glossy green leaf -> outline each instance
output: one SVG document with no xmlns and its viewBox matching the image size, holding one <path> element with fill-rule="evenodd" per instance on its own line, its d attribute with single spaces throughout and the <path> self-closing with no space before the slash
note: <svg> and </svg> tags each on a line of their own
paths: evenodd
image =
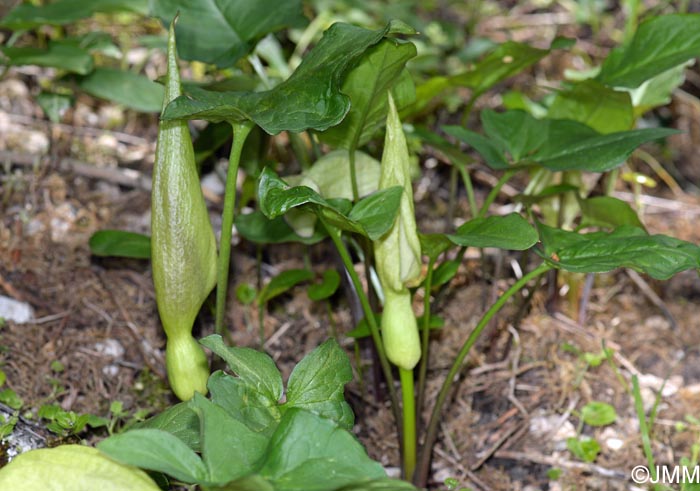
<svg viewBox="0 0 700 491">
<path fill-rule="evenodd" d="M 632 101 L 629 93 L 615 90 L 593 80 L 585 80 L 557 93 L 548 110 L 547 117 L 553 119 L 565 119 L 574 120 L 584 124 L 603 134 L 628 130 L 634 127 L 635 120 Z"/>
<path fill-rule="evenodd" d="M 98 449 L 117 461 L 146 469 L 165 473 L 177 479 L 187 483 L 194 483 L 208 480 L 208 471 L 201 459 L 195 452 L 182 441 L 175 436 L 165 431 L 154 429 L 135 429 L 123 433 L 111 436 L 98 444 Z"/>
<path fill-rule="evenodd" d="M 514 250 L 523 250 L 527 249 L 536 243 L 538 239 L 537 231 L 522 217 L 514 212 L 504 216 L 493 216 L 473 219 L 465 223 L 457 229 L 455 234 L 450 234 L 446 236 L 454 243 L 461 246 L 486 247 L 491 247 Z"/>
<path fill-rule="evenodd" d="M 681 271 L 700 268 L 700 248 L 688 242 L 662 235 L 647 235 L 643 230 L 636 227 L 625 225 L 610 233 L 600 232 L 580 234 L 550 227 L 543 224 L 538 224 L 541 240 L 544 247 L 544 257 L 552 266 L 572 272 L 591 273 L 607 272 L 620 267 L 625 267 L 647 274 L 656 279 L 667 279 Z"/>
<path fill-rule="evenodd" d="M 42 91 L 37 97 L 37 102 L 44 112 L 47 117 L 53 122 L 56 123 L 60 122 L 64 114 L 73 105 L 73 96 L 66 94 L 62 94 Z"/>
<path fill-rule="evenodd" d="M 294 232 L 294 231 L 281 216 L 271 219 L 267 218 L 260 210 L 249 214 L 240 214 L 236 217 L 235 222 L 236 227 L 240 235 L 249 241 L 262 244 L 273 244 L 291 242 L 299 242 L 309 245 L 317 243 L 327 236 L 320 227 L 316 227 L 311 237 L 302 237 Z"/>
<path fill-rule="evenodd" d="M 62 25 L 72 23 L 78 20 L 89 17 L 98 12 L 104 13 L 131 12 L 147 15 L 148 9 L 148 0 L 102 0 L 98 1 L 88 0 L 58 0 L 40 5 L 36 5 L 29 2 L 21 2 L 0 21 L 0 26 L 13 30 L 24 29 L 31 29 L 45 24 L 54 25 Z"/>
<path fill-rule="evenodd" d="M 134 425 L 132 429 L 152 429 L 161 430 L 171 434 L 183 442 L 190 448 L 195 451 L 200 451 L 200 433 L 199 422 L 197 416 L 185 402 L 173 405 L 157 415 L 144 421 Z"/>
<path fill-rule="evenodd" d="M 308 21 L 303 14 L 301 0 L 286 0 L 282 2 L 274 0 L 221 0 L 205 2 L 194 2 L 183 0 L 153 0 L 151 4 L 152 14 L 161 18 L 166 25 L 179 13 L 179 19 L 176 29 L 179 57 L 186 60 L 196 60 L 217 65 L 219 67 L 230 67 L 254 48 L 257 41 L 269 33 L 278 31 L 287 27 L 303 28 Z"/>
<path fill-rule="evenodd" d="M 351 430 L 354 422 L 354 415 L 349 405 L 344 401 L 344 385 L 353 379 L 352 369 L 348 357 L 335 340 L 330 339 L 319 346 L 301 360 L 295 367 L 290 376 L 287 386 L 287 400 L 282 408 L 301 408 L 335 421 L 339 426 Z"/>
<path fill-rule="evenodd" d="M 259 463 L 264 456 L 268 441 L 266 437 L 249 429 L 245 424 L 233 418 L 221 407 L 211 402 L 199 393 L 195 393 L 194 397 L 189 403 L 190 407 L 198 416 L 201 422 L 202 458 L 208 473 L 207 481 L 211 483 L 218 483 L 223 484 L 250 474 L 252 469 L 256 469 Z"/>
<path fill-rule="evenodd" d="M 340 275 L 336 269 L 326 269 L 323 273 L 322 282 L 310 285 L 307 290 L 307 294 L 312 301 L 318 301 L 326 299 L 332 296 L 337 290 L 340 284 Z"/>
<path fill-rule="evenodd" d="M 628 87 L 633 88 L 658 75 L 693 58 L 700 56 L 700 14 L 675 14 L 648 18 L 639 24 L 632 41 L 613 50 L 604 61 L 597 77 L 598 81 L 609 86 Z"/>
<path fill-rule="evenodd" d="M 341 201 L 330 201 L 323 198 L 314 190 L 306 186 L 290 187 L 271 170 L 267 167 L 261 175 L 259 182 L 259 203 L 261 211 L 268 217 L 273 219 L 286 213 L 292 209 L 305 205 L 312 211 L 323 218 L 331 224 L 343 230 L 362 234 L 374 240 L 384 234 L 392 225 L 397 213 L 401 195 L 401 189 L 397 187 L 377 192 L 359 201 L 346 216 L 340 208 Z"/>
<path fill-rule="evenodd" d="M 300 409 L 292 408 L 285 414 L 270 442 L 270 450 L 259 473 L 274 483 L 277 491 L 324 491 L 338 489 L 358 481 L 381 478 L 385 477 L 385 472 L 380 464 L 371 460 L 355 437 L 329 420 Z"/>
<path fill-rule="evenodd" d="M 314 276 L 313 272 L 307 269 L 291 269 L 283 271 L 271 279 L 271 281 L 264 286 L 258 297 L 258 303 L 263 305 L 272 299 L 288 291 L 301 282 L 312 280 Z"/>
<path fill-rule="evenodd" d="M 599 443 L 595 440 L 587 436 L 582 436 L 580 437 L 573 437 L 567 438 L 566 444 L 569 451 L 571 451 L 574 456 L 585 462 L 594 462 L 601 450 Z"/>
<path fill-rule="evenodd" d="M 50 42 L 46 49 L 31 47 L 0 47 L 0 52 L 5 58 L 3 64 L 18 66 L 19 65 L 33 65 L 56 68 L 77 74 L 84 75 L 90 72 L 93 68 L 93 59 L 89 52 L 79 47 L 59 42 Z"/>
<path fill-rule="evenodd" d="M 615 408 L 610 404 L 599 401 L 591 401 L 584 406 L 581 410 L 581 418 L 585 424 L 598 427 L 610 425 L 616 421 L 617 415 Z"/>
<path fill-rule="evenodd" d="M 415 90 L 412 81 L 405 68 L 406 62 L 416 56 L 416 47 L 411 43 L 401 43 L 393 39 L 384 39 L 378 44 L 368 49 L 355 67 L 349 71 L 343 83 L 342 92 L 350 97 L 351 107 L 347 115 L 339 125 L 330 128 L 319 135 L 322 141 L 334 147 L 357 148 L 367 143 L 378 129 L 384 125 L 388 108 L 387 101 L 387 91 L 394 87 L 394 99 L 400 109 L 415 99 Z"/>
<path fill-rule="evenodd" d="M 90 239 L 89 244 L 92 254 L 99 256 L 109 256 L 124 257 L 140 259 L 150 259 L 151 253 L 151 242 L 149 236 L 137 233 L 118 230 L 101 230 L 93 234 Z"/>
<path fill-rule="evenodd" d="M 343 79 L 348 69 L 352 67 L 368 48 L 378 43 L 387 35 L 406 32 L 404 25 L 392 22 L 383 29 L 373 31 L 337 22 L 325 32 L 323 37 L 305 58 L 290 78 L 270 90 L 262 92 L 211 92 L 199 89 L 191 92 L 188 97 L 180 97 L 168 105 L 162 117 L 166 119 L 205 119 L 213 121 L 239 121 L 252 120 L 270 134 L 275 134 L 285 130 L 297 132 L 312 129 L 323 131 L 341 121 L 350 110 L 350 99 L 340 91 Z"/>
<path fill-rule="evenodd" d="M 449 134 L 474 147 L 484 158 L 489 166 L 495 169 L 504 169 L 508 167 L 507 153 L 514 164 L 527 165 L 537 164 L 554 171 L 575 170 L 583 170 L 593 172 L 603 172 L 621 165 L 632 152 L 641 144 L 677 133 L 675 129 L 651 128 L 618 132 L 602 135 L 584 124 L 572 120 L 537 119 L 522 111 L 510 111 L 499 113 L 486 109 L 482 114 L 482 122 L 488 138 L 456 126 L 449 126 L 442 128 Z"/>
<path fill-rule="evenodd" d="M 616 228 L 622 225 L 631 225 L 643 229 L 645 228 L 638 216 L 628 203 L 613 197 L 605 196 L 598 196 L 579 200 L 582 216 L 581 227 L 594 226 L 610 228 Z"/>
<path fill-rule="evenodd" d="M 281 399 L 283 392 L 282 378 L 273 360 L 266 354 L 249 348 L 235 347 L 227 347 L 220 335 L 212 335 L 199 340 L 201 344 L 211 350 L 225 361 L 231 369 L 248 387 L 253 387 L 271 402 L 275 403 Z"/>
<path fill-rule="evenodd" d="M 82 90 L 93 96 L 110 101 L 141 112 L 159 112 L 163 104 L 164 94 L 163 86 L 143 76 L 127 71 L 104 67 L 99 67 L 87 76 L 81 79 L 78 84 Z"/>
<path fill-rule="evenodd" d="M 135 467 L 123 465 L 109 458 L 95 448 L 79 445 L 63 445 L 57 447 L 32 450 L 18 456 L 0 470 L 0 489 L 23 491 L 94 491 L 98 489 L 113 491 L 159 491 L 160 489 L 146 473 Z"/>
</svg>

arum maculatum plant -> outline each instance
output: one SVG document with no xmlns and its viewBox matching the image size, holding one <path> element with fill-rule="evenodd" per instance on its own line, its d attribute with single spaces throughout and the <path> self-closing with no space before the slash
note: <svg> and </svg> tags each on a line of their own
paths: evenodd
<svg viewBox="0 0 700 491">
<path fill-rule="evenodd" d="M 167 337 L 166 362 L 168 376 L 173 392 L 182 400 L 190 399 L 196 391 L 205 394 L 209 370 L 206 355 L 191 333 L 194 321 L 204 301 L 216 284 L 216 241 L 199 183 L 192 142 L 186 121 L 160 121 L 152 185 L 151 259 L 158 311 Z M 182 94 L 177 62 L 173 20 L 168 33 L 168 51 L 164 106 Z"/>
</svg>

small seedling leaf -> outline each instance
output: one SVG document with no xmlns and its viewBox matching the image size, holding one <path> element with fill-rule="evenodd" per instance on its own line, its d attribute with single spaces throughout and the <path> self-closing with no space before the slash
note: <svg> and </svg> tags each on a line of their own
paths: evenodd
<svg viewBox="0 0 700 491">
<path fill-rule="evenodd" d="M 66 111 L 70 108 L 73 102 L 73 99 L 71 95 L 48 92 L 41 92 L 37 97 L 37 102 L 51 122 L 59 123 Z"/>
<path fill-rule="evenodd" d="M 151 253 L 151 241 L 149 236 L 141 234 L 119 230 L 101 230 L 93 234 L 90 239 L 89 244 L 92 254 L 99 256 L 108 256 L 123 257 L 141 259 L 150 259 Z"/>
<path fill-rule="evenodd" d="M 14 390 L 7 388 L 0 392 L 0 402 L 8 406 L 13 409 L 20 409 L 24 403 Z"/>
<path fill-rule="evenodd" d="M 567 447 L 572 454 L 585 462 L 593 462 L 597 457 L 601 449 L 599 444 L 596 440 L 585 436 L 580 437 L 573 437 L 567 438 Z"/>
<path fill-rule="evenodd" d="M 529 248 L 537 242 L 538 236 L 534 228 L 522 217 L 514 212 L 504 216 L 493 216 L 473 219 L 465 223 L 457 229 L 456 234 L 446 235 L 453 243 L 462 246 L 485 247 L 491 247 L 514 250 L 524 250 Z"/>
<path fill-rule="evenodd" d="M 597 427 L 610 425 L 616 421 L 617 417 L 615 408 L 610 404 L 598 401 L 593 401 L 586 404 L 581 410 L 581 417 L 584 423 L 588 425 Z"/>
<path fill-rule="evenodd" d="M 155 429 L 134 429 L 118 435 L 114 435 L 104 440 L 97 445 L 98 449 L 117 461 L 146 469 L 165 473 L 177 479 L 187 483 L 194 483 L 208 480 L 208 470 L 198 455 L 180 439 L 170 433 Z"/>
</svg>

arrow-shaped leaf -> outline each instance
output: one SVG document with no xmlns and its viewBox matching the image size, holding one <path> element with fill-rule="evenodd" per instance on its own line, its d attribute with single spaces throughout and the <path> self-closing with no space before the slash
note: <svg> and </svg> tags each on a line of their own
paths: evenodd
<svg viewBox="0 0 700 491">
<path fill-rule="evenodd" d="M 403 23 L 391 22 L 383 29 L 373 31 L 343 23 L 337 23 L 330 27 L 319 42 L 304 59 L 301 64 L 289 78 L 271 90 L 260 92 L 213 92 L 200 89 L 193 90 L 188 96 L 181 96 L 170 103 L 163 113 L 163 119 L 204 119 L 212 121 L 240 121 L 251 120 L 272 135 L 284 130 L 298 132 L 310 129 L 322 131 L 339 123 L 350 110 L 350 98 L 341 92 L 342 81 L 347 71 L 364 53 L 368 48 L 378 43 L 386 36 L 391 34 L 411 32 Z"/>
</svg>

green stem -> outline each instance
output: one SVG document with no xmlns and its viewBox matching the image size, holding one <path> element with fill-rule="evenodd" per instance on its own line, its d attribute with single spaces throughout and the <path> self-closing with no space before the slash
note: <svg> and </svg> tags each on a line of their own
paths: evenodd
<svg viewBox="0 0 700 491">
<path fill-rule="evenodd" d="M 233 141 L 229 159 L 229 165 L 227 173 L 222 219 L 221 237 L 219 247 L 219 255 L 217 267 L 217 280 L 216 303 L 215 328 L 216 333 L 222 335 L 224 331 L 224 325 L 230 261 L 232 232 L 236 195 L 236 186 L 239 164 L 243 146 L 248 135 L 253 127 L 253 122 L 246 121 L 242 123 L 232 123 L 233 135 Z"/>
<path fill-rule="evenodd" d="M 519 169 L 510 169 L 505 171 L 503 175 L 489 193 L 482 206 L 478 214 L 478 218 L 483 218 L 486 214 L 490 206 L 498 195 L 501 189 L 505 184 Z"/>
<path fill-rule="evenodd" d="M 645 413 L 638 380 L 637 376 L 635 374 L 632 379 L 635 408 L 638 417 L 639 425 L 639 429 L 641 436 L 643 451 L 647 459 L 648 468 L 653 482 L 658 482 L 653 452 L 651 446 L 651 441 Z"/>
<path fill-rule="evenodd" d="M 477 207 L 475 195 L 472 182 L 469 171 L 465 165 L 457 165 L 458 170 L 460 174 L 467 193 L 468 200 L 470 212 L 470 218 L 475 218 L 477 213 Z"/>
<path fill-rule="evenodd" d="M 406 480 L 411 480 L 415 470 L 416 464 L 416 414 L 414 390 L 414 383 L 413 370 L 399 368 L 402 391 L 403 429 L 403 475 Z"/>
<path fill-rule="evenodd" d="M 351 182 L 353 199 L 353 202 L 357 202 L 359 198 L 359 191 L 357 181 L 355 163 L 355 148 L 353 145 L 349 151 L 349 161 Z"/>
<path fill-rule="evenodd" d="M 420 487 L 424 487 L 427 481 L 432 450 L 436 438 L 442 410 L 453 383 L 462 367 L 464 360 L 484 329 L 497 312 L 498 313 L 508 300 L 531 280 L 543 274 L 553 267 L 545 263 L 524 276 L 515 283 L 505 292 L 498 299 L 484 314 L 463 344 L 444 381 L 435 403 L 431 416 L 413 482 Z"/>
<path fill-rule="evenodd" d="M 378 326 L 367 295 L 364 290 L 361 282 L 354 268 L 354 264 L 346 247 L 341 238 L 341 234 L 340 230 L 329 224 L 319 215 L 320 222 L 324 225 L 330 236 L 350 277 L 352 283 L 356 291 L 373 339 L 380 363 L 387 385 L 390 397 L 392 409 L 398 429 L 400 429 L 400 420 L 398 397 L 394 383 L 394 379 L 390 365 L 386 355 Z M 401 430 L 397 433 L 401 434 Z"/>
<path fill-rule="evenodd" d="M 424 403 L 428 361 L 429 355 L 429 338 L 430 322 L 432 281 L 435 258 L 431 257 L 427 267 L 427 274 L 424 286 L 424 307 L 423 322 L 421 334 L 421 358 L 419 368 L 417 408 L 418 412 L 422 411 Z"/>
</svg>

